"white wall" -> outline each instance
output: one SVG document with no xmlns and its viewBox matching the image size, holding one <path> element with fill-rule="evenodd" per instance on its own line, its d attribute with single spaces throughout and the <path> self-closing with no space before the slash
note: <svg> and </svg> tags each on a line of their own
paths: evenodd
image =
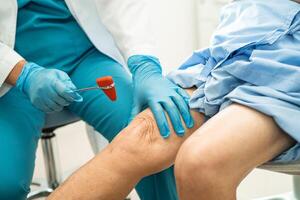
<svg viewBox="0 0 300 200">
<path fill-rule="evenodd" d="M 192 51 L 197 48 L 196 27 L 196 13 L 195 15 L 196 8 L 194 0 L 151 0 L 152 11 L 151 16 L 152 14 L 157 40 L 158 38 L 158 50 L 160 55 L 161 61 L 166 72 L 179 66 L 186 57 L 191 54 Z"/>
<path fill-rule="evenodd" d="M 209 44 L 211 35 L 212 35 L 216 26 L 218 25 L 219 19 L 220 9 L 230 0 L 196 0 L 196 4 L 197 6 L 196 10 L 197 21 L 197 27 L 198 47 L 202 48 L 207 47 Z"/>
</svg>

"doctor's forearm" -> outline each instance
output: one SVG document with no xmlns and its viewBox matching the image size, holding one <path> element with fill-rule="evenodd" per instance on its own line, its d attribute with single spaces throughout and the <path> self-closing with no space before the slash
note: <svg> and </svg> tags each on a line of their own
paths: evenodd
<svg viewBox="0 0 300 200">
<path fill-rule="evenodd" d="M 11 85 L 15 85 L 18 78 L 20 74 L 21 73 L 24 66 L 26 62 L 25 60 L 21 60 L 21 61 L 17 63 L 6 79 L 5 82 Z"/>
</svg>

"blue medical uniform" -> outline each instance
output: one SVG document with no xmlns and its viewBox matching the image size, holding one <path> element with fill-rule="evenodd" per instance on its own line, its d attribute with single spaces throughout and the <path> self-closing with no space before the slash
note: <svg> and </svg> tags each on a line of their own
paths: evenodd
<svg viewBox="0 0 300 200">
<path fill-rule="evenodd" d="M 96 78 L 109 75 L 114 79 L 118 96 L 118 101 L 112 102 L 100 91 L 90 91 L 82 93 L 84 102 L 70 104 L 68 109 L 76 114 L 102 134 L 110 141 L 126 126 L 130 114 L 133 95 L 131 77 L 125 69 L 117 62 L 97 50 L 90 41 L 71 14 L 63 0 L 18 0 L 18 14 L 15 50 L 27 60 L 35 63 L 46 68 L 54 68 L 64 71 L 69 74 L 74 84 L 79 88 L 94 86 Z M 44 122 L 45 114 L 33 106 L 25 95 L 13 87 L 7 94 L 0 98 L 0 125 L 1 129 L 0 140 L 0 200 L 25 200 L 28 193 L 33 173 L 37 145 Z M 169 200 L 177 199 L 173 171 L 170 169 L 160 173 L 143 179 L 137 186 L 138 194 L 145 200 Z"/>
<path fill-rule="evenodd" d="M 244 0 L 242 1 L 236 1 L 224 7 L 221 16 L 221 21 L 212 38 L 210 47 L 196 52 L 177 70 L 169 74 L 170 79 L 182 87 L 187 88 L 195 86 L 197 89 L 193 94 L 190 101 L 190 107 L 204 113 L 208 118 L 211 117 L 234 102 L 250 107 L 272 117 L 278 126 L 299 143 L 273 160 L 272 162 L 286 162 L 300 160 L 300 128 L 299 124 L 300 114 L 300 4 L 289 0 Z"/>
</svg>

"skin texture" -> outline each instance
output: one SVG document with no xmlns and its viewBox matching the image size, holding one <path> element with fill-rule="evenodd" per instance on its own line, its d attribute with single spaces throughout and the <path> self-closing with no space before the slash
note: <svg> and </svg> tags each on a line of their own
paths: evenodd
<svg viewBox="0 0 300 200">
<path fill-rule="evenodd" d="M 241 181 L 251 170 L 274 157 L 292 145 L 294 141 L 281 131 L 271 118 L 244 106 L 233 104 L 212 118 L 202 126 L 205 117 L 201 113 L 192 112 L 195 123 L 194 129 L 186 129 L 185 137 L 178 137 L 173 131 L 168 139 L 163 139 L 160 134 L 151 111 L 147 110 L 138 115 L 131 124 L 120 133 L 107 148 L 76 172 L 47 199 L 53 200 L 60 199 L 71 200 L 75 199 L 98 200 L 123 200 L 141 178 L 165 169 L 175 163 L 175 171 L 180 199 L 185 200 L 203 199 L 212 200 L 218 199 L 231 200 L 236 199 L 236 188 Z"/>
<path fill-rule="evenodd" d="M 294 144 L 294 141 L 287 135 L 274 123 L 273 119 L 265 115 L 247 107 L 237 104 L 233 104 L 222 111 L 209 120 L 188 139 L 181 147 L 176 159 L 175 166 L 175 171 L 179 195 L 181 200 L 197 200 L 195 199 L 217 200 L 221 199 L 228 200 L 236 200 L 236 190 L 238 186 L 248 173 L 256 167 L 270 160 Z M 193 176 L 189 173 L 193 171 Z"/>
<path fill-rule="evenodd" d="M 21 73 L 22 70 L 26 62 L 25 60 L 21 60 L 21 61 L 17 63 L 6 79 L 5 82 L 6 83 L 10 84 L 11 85 L 15 85 L 20 73 Z"/>
</svg>

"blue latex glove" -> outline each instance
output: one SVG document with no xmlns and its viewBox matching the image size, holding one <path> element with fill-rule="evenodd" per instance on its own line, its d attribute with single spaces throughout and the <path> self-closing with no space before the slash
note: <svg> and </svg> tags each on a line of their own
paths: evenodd
<svg viewBox="0 0 300 200">
<path fill-rule="evenodd" d="M 194 123 L 193 119 L 191 116 L 188 105 L 189 95 L 182 89 L 170 81 L 166 78 L 162 76 L 162 70 L 158 59 L 150 56 L 134 55 L 128 59 L 128 66 L 133 76 L 134 92 L 134 101 L 131 115 L 131 119 L 134 117 L 146 107 L 150 107 L 153 113 L 162 136 L 166 139 L 170 134 L 170 130 L 164 110 L 167 113 L 173 125 L 175 132 L 180 136 L 184 136 L 184 128 L 181 121 L 181 116 L 188 128 L 193 127 Z"/>
<path fill-rule="evenodd" d="M 26 63 L 22 70 L 16 83 L 16 87 L 25 94 L 26 94 L 34 106 L 43 111 L 48 113 L 51 112 L 61 111 L 64 106 L 68 106 L 73 102 L 80 102 L 84 99 L 78 94 L 79 93 L 72 91 L 76 89 L 76 88 L 69 77 L 66 73 L 60 70 L 54 69 L 46 69 L 34 63 Z"/>
</svg>

